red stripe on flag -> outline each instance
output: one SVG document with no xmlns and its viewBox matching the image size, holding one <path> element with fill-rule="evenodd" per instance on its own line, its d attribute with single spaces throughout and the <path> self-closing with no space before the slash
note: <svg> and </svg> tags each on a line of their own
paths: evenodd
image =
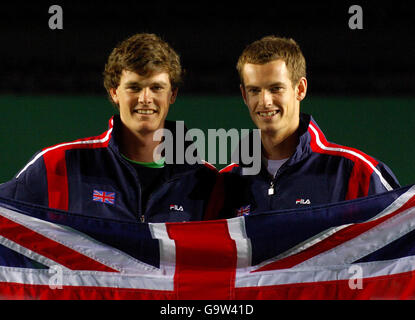
<svg viewBox="0 0 415 320">
<path fill-rule="evenodd" d="M 396 300 L 415 300 L 415 271 L 402 273 L 362 279 L 362 284 L 361 288 L 352 289 L 349 285 L 349 280 L 339 280 L 322 282 L 298 283 L 279 285 L 236 288 L 232 299 L 237 300 L 358 300 L 383 300 L 387 299 Z M 138 289 L 110 288 L 106 287 L 68 286 L 54 289 L 46 285 L 40 285 L 0 282 L 0 300 L 21 300 L 26 299 L 39 300 L 142 300 L 146 299 L 155 300 L 170 300 L 177 299 L 177 295 L 170 291 L 165 291 Z M 194 291 L 195 295 L 199 294 L 198 289 Z"/>
<path fill-rule="evenodd" d="M 298 253 L 268 264 L 254 271 L 255 272 L 290 268 L 339 245 L 354 238 L 400 213 L 410 208 L 415 206 L 415 196 L 414 196 L 397 210 L 381 218 L 368 222 L 353 224 L 337 232 L 325 239 L 301 252 Z"/>
<path fill-rule="evenodd" d="M 349 284 L 349 280 L 339 280 L 322 282 L 302 283 L 297 283 L 280 285 L 252 287 L 236 288 L 235 293 L 235 299 L 240 300 L 270 300 L 274 299 L 283 300 L 375 300 L 379 299 L 404 300 L 411 300 L 415 299 L 415 272 L 411 271 L 403 273 L 362 279 L 362 286 L 354 289 Z"/>
<path fill-rule="evenodd" d="M 88 270 L 112 272 L 119 272 L 111 268 L 96 261 L 42 235 L 17 223 L 2 216 L 0 216 L 0 235 L 26 248 L 52 260 L 72 270 Z"/>
<path fill-rule="evenodd" d="M 175 299 L 175 294 L 172 292 L 161 291 L 155 290 L 135 289 L 100 287 L 74 286 L 62 286 L 62 288 L 57 288 L 53 289 L 47 285 L 40 285 L 13 283 L 8 283 L 0 282 L 0 300 L 22 300 L 26 299 L 35 300 L 171 300 Z"/>
<path fill-rule="evenodd" d="M 197 222 L 184 223 L 166 224 L 168 234 L 171 239 L 175 240 L 176 252 L 175 289 L 177 293 L 177 299 L 213 299 L 217 300 L 226 299 L 232 299 L 235 277 L 237 258 L 236 244 L 230 237 L 226 220 L 219 220 L 217 221 L 205 222 L 201 223 Z"/>
</svg>

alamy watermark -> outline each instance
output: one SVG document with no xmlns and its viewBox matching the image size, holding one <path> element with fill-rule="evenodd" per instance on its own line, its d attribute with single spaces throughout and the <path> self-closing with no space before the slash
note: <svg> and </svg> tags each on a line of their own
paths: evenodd
<svg viewBox="0 0 415 320">
<path fill-rule="evenodd" d="M 176 121 L 175 135 L 167 128 L 156 130 L 152 140 L 161 142 L 153 153 L 153 158 L 155 162 L 163 155 L 166 164 L 190 164 L 203 163 L 207 150 L 208 156 L 207 161 L 213 164 L 227 164 L 230 162 L 244 165 L 244 174 L 249 175 L 254 175 L 260 173 L 261 163 L 261 138 L 259 129 L 253 129 L 251 133 L 249 129 L 241 129 L 240 132 L 234 128 L 227 131 L 223 128 L 219 129 L 208 129 L 207 138 L 205 134 L 201 129 L 195 128 L 189 129 L 186 133 L 183 121 Z M 228 160 L 228 143 L 229 139 L 234 150 Z"/>
<path fill-rule="evenodd" d="M 349 14 L 353 14 L 349 19 L 348 26 L 349 24 L 349 28 L 353 30 L 358 29 L 363 29 L 363 10 L 361 6 L 357 5 L 352 5 L 351 7 L 350 5 L 348 12 Z"/>
<path fill-rule="evenodd" d="M 49 288 L 54 290 L 57 289 L 62 289 L 63 287 L 63 267 L 58 265 L 54 265 L 50 266 L 48 271 L 51 275 L 48 282 Z"/>
<path fill-rule="evenodd" d="M 62 30 L 63 28 L 63 10 L 61 6 L 57 5 L 51 5 L 48 10 L 48 14 L 52 14 L 50 17 L 48 21 L 48 25 L 51 30 L 55 30 L 57 29 Z"/>
<path fill-rule="evenodd" d="M 348 285 L 351 290 L 362 289 L 363 289 L 363 270 L 361 266 L 357 265 L 351 265 L 348 269 L 348 273 L 351 275 L 348 282 Z"/>
<path fill-rule="evenodd" d="M 63 8 L 59 5 L 51 5 L 48 10 L 48 13 L 52 15 L 49 17 L 48 25 L 51 30 L 57 30 L 55 29 L 62 30 L 63 28 Z M 348 10 L 348 13 L 353 15 L 349 19 L 348 24 L 349 28 L 353 30 L 358 29 L 363 29 L 363 8 L 359 5 L 351 5 Z"/>
</svg>

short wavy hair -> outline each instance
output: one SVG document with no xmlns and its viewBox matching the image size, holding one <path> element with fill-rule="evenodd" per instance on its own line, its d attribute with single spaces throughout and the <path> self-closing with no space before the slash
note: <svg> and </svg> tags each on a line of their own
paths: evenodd
<svg viewBox="0 0 415 320">
<path fill-rule="evenodd" d="M 280 59 L 284 61 L 290 74 L 290 79 L 293 86 L 297 84 L 302 77 L 306 77 L 306 62 L 303 54 L 298 44 L 293 39 L 278 37 L 272 35 L 270 36 L 266 36 L 248 45 L 244 50 L 238 60 L 236 67 L 242 84 L 244 84 L 243 75 L 243 68 L 246 63 L 257 64 L 263 64 Z"/>
<path fill-rule="evenodd" d="M 123 70 L 135 72 L 141 75 L 146 75 L 155 71 L 163 71 L 169 74 L 171 85 L 173 89 L 178 88 L 182 83 L 182 76 L 183 72 L 180 61 L 180 57 L 170 45 L 155 34 L 143 33 L 139 33 L 128 38 L 117 45 L 112 51 L 108 58 L 103 74 L 105 87 L 110 97 L 110 88 L 116 88 L 120 85 L 120 80 Z"/>
</svg>

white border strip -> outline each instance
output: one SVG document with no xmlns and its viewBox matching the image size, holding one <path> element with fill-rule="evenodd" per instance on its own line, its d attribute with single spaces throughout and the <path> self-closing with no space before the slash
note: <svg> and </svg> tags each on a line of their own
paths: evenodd
<svg viewBox="0 0 415 320">
<path fill-rule="evenodd" d="M 319 266 L 304 268 L 298 268 L 296 267 L 288 269 L 268 271 L 237 276 L 235 283 L 237 288 L 267 286 L 271 286 L 289 284 L 314 283 L 323 281 L 350 280 L 355 273 L 355 269 L 350 266 L 359 266 L 362 272 L 361 275 L 363 279 L 363 287 L 364 285 L 364 278 L 369 279 L 375 277 L 393 275 L 406 272 L 415 271 L 415 256 L 410 256 L 402 258 L 390 260 L 362 263 L 350 265 L 334 266 L 329 266 L 323 267 Z"/>
<path fill-rule="evenodd" d="M 0 206 L 0 215 L 6 218 L 24 226 L 41 235 L 76 251 L 111 268 L 119 271 L 123 273 L 141 273 L 145 272 L 152 273 L 160 273 L 159 269 L 140 261 L 117 249 L 99 242 L 71 228 L 48 222 L 16 212 Z"/>
<path fill-rule="evenodd" d="M 255 266 L 253 269 L 258 269 L 269 264 L 282 259 L 300 252 L 307 249 L 312 246 L 320 242 L 339 231 L 351 225 L 352 224 L 341 225 L 343 226 L 334 227 L 330 228 L 300 243 L 294 247 L 282 253 L 277 256 L 263 262 Z M 367 222 L 375 220 L 380 218 L 397 210 L 401 207 L 411 198 L 415 195 L 415 184 L 403 194 L 394 201 L 386 208 L 381 212 L 367 221 Z"/>
<path fill-rule="evenodd" d="M 282 253 L 277 256 L 263 262 L 253 267 L 252 270 L 259 269 L 267 265 L 282 259 L 298 253 L 307 249 L 312 246 L 313 246 L 329 237 L 339 231 L 351 225 L 352 224 L 347 224 L 341 226 L 330 228 L 302 242 L 290 249 Z"/>
<path fill-rule="evenodd" d="M 240 270 L 250 267 L 252 259 L 252 248 L 250 239 L 246 236 L 245 222 L 244 217 L 236 217 L 238 218 L 227 219 L 228 226 L 228 230 L 231 238 L 235 241 L 237 252 L 237 272 L 240 272 Z"/>
<path fill-rule="evenodd" d="M 316 136 L 316 142 L 319 147 L 324 150 L 330 151 L 334 151 L 339 152 L 348 153 L 360 159 L 370 166 L 380 179 L 384 187 L 389 191 L 393 190 L 393 189 L 386 180 L 385 180 L 380 172 L 373 164 L 360 154 L 353 151 L 342 148 L 334 148 L 325 146 L 320 140 L 319 134 L 315 127 L 313 126 L 311 122 L 309 126 L 310 127 Z"/>
<path fill-rule="evenodd" d="M 296 267 L 308 266 L 342 264 L 352 263 L 357 260 L 387 245 L 410 232 L 415 230 L 415 207 L 412 207 L 388 219 L 375 227 L 344 243 L 309 259 L 300 264 Z"/>
<path fill-rule="evenodd" d="M 153 238 L 159 240 L 160 256 L 160 274 L 167 276 L 173 281 L 175 272 L 176 262 L 176 252 L 175 241 L 169 238 L 165 223 L 148 223 L 151 234 Z"/>
<path fill-rule="evenodd" d="M 167 291 L 174 291 L 174 282 L 167 277 L 158 275 L 146 275 L 140 276 L 127 274 L 91 271 L 73 271 L 62 269 L 62 272 L 56 266 L 51 273 L 49 269 L 32 269 L 8 267 L 0 266 L 0 283 L 15 283 L 31 285 L 50 285 L 53 281 L 52 277 L 56 277 L 59 270 L 60 280 L 62 280 L 61 286 L 88 287 L 98 287 L 140 289 Z M 51 284 L 56 285 L 56 283 Z"/>
<path fill-rule="evenodd" d="M 384 216 L 389 214 L 397 210 L 407 203 L 414 195 L 415 197 L 415 185 L 412 185 L 406 192 L 400 196 L 391 204 L 381 212 L 377 215 L 367 221 L 372 221 L 383 217 Z"/>
<path fill-rule="evenodd" d="M 49 267 L 56 266 L 69 270 L 64 266 L 58 263 L 57 262 L 37 253 L 30 250 L 16 243 L 11 240 L 0 235 L 0 244 L 29 258 L 39 263 Z"/>
</svg>

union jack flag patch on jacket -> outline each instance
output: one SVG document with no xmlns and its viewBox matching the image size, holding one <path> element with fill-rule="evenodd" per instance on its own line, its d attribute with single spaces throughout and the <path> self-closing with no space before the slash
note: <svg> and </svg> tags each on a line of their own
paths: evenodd
<svg viewBox="0 0 415 320">
<path fill-rule="evenodd" d="M 250 214 L 250 205 L 246 205 L 248 206 L 243 206 L 238 209 L 237 210 L 237 216 L 245 216 Z"/>
<path fill-rule="evenodd" d="M 93 190 L 93 195 L 92 200 L 98 202 L 100 202 L 109 204 L 114 205 L 115 201 L 115 192 L 110 192 L 95 190 Z"/>
</svg>

